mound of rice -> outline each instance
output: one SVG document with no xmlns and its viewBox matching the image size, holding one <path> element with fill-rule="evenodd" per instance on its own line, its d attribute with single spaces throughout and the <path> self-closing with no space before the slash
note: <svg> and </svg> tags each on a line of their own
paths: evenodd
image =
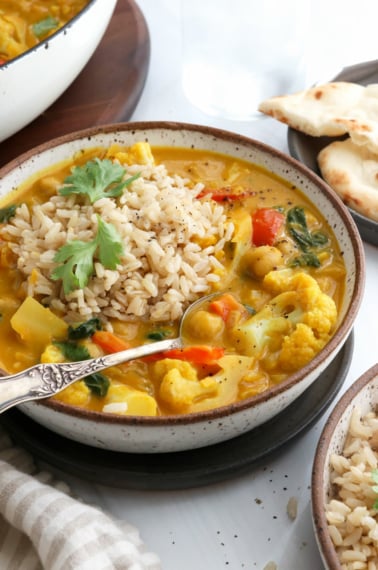
<svg viewBox="0 0 378 570">
<path fill-rule="evenodd" d="M 378 467 L 378 455 L 375 449 L 378 443 L 378 416 L 374 413 L 369 413 L 362 418 L 360 409 L 354 408 L 352 415 L 348 433 L 344 448 L 341 454 L 332 454 L 330 459 L 332 468 L 331 477 L 331 482 L 335 490 L 334 497 L 326 506 L 326 514 L 330 535 L 335 547 L 343 570 L 378 570 L 378 512 L 372 507 L 378 496 L 371 487 L 375 484 L 372 478 L 372 471 Z"/>
<path fill-rule="evenodd" d="M 155 321 L 169 321 L 179 318 L 188 304 L 209 290 L 212 283 L 219 281 L 225 269 L 215 256 L 233 234 L 234 226 L 227 220 L 223 206 L 209 199 L 201 200 L 195 199 L 203 185 L 199 184 L 192 188 L 189 181 L 177 176 L 169 176 L 164 165 L 133 165 L 127 169 L 127 177 L 137 172 L 141 174 L 118 199 L 103 198 L 91 205 L 83 205 L 83 197 L 55 195 L 46 203 L 29 208 L 24 204 L 17 209 L 16 214 L 0 232 L 18 258 L 18 267 L 26 277 L 24 286 L 28 295 L 36 297 L 43 303 L 60 312 L 69 322 L 82 320 L 99 315 L 104 319 L 114 318 L 128 320 L 143 317 Z M 97 232 L 97 215 L 114 225 L 122 238 L 125 252 L 117 271 L 105 269 L 99 262 L 95 262 L 95 273 L 85 288 L 76 290 L 65 296 L 61 281 L 50 280 L 51 271 L 57 266 L 53 261 L 56 251 L 69 240 L 92 240 Z"/>
</svg>

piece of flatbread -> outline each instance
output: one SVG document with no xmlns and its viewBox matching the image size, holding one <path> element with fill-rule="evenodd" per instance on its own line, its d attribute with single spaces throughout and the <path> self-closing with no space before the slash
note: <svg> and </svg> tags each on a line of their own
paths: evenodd
<svg viewBox="0 0 378 570">
<path fill-rule="evenodd" d="M 336 141 L 323 148 L 318 155 L 318 162 L 322 177 L 336 192 L 347 206 L 366 217 L 378 222 L 378 153 L 372 153 L 366 147 L 355 144 L 351 138 L 341 141 Z"/>
<path fill-rule="evenodd" d="M 337 136 L 349 133 L 355 143 L 364 146 L 374 152 L 378 152 L 378 84 L 371 84 L 366 87 L 355 83 L 345 82 L 331 82 L 292 94 L 274 97 L 260 103 L 259 110 L 263 113 L 271 116 L 295 129 L 312 136 Z"/>
</svg>

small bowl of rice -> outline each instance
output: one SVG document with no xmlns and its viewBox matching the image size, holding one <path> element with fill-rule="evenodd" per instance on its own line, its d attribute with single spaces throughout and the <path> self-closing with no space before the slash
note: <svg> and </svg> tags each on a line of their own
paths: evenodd
<svg viewBox="0 0 378 570">
<path fill-rule="evenodd" d="M 184 348 L 119 365 L 80 380 L 52 397 L 24 403 L 18 409 L 40 424 L 65 437 L 98 448 L 135 453 L 165 453 L 205 447 L 237 437 L 271 420 L 310 387 L 334 360 L 348 338 L 358 312 L 364 288 L 364 251 L 358 231 L 346 207 L 322 180 L 292 158 L 256 140 L 206 126 L 165 122 L 141 122 L 96 127 L 57 138 L 25 153 L 0 170 L 0 345 L 0 367 L 12 375 L 37 364 L 84 360 L 158 341 L 176 338 L 183 313 L 191 303 L 210 293 L 217 296 L 195 308 L 185 330 Z"/>
<path fill-rule="evenodd" d="M 320 437 L 314 460 L 312 478 L 312 504 L 314 529 L 322 560 L 327 570 L 376 570 L 378 566 L 378 363 L 364 373 L 346 392 L 337 404 L 328 419 Z"/>
</svg>

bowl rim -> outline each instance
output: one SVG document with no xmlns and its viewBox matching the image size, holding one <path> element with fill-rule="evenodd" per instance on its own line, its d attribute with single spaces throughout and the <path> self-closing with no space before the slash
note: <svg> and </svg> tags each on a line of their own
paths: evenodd
<svg viewBox="0 0 378 570">
<path fill-rule="evenodd" d="M 326 422 L 321 433 L 315 452 L 312 469 L 311 480 L 311 500 L 313 524 L 315 531 L 316 537 L 321 554 L 327 562 L 329 570 L 341 570 L 341 564 L 328 531 L 325 513 L 325 491 L 324 487 L 325 481 L 325 471 L 330 467 L 326 463 L 330 445 L 339 422 L 345 411 L 353 402 L 356 396 L 378 376 L 378 362 L 367 370 L 349 387 L 336 404 Z"/>
<path fill-rule="evenodd" d="M 336 331 L 324 348 L 302 369 L 288 376 L 286 380 L 253 397 L 235 403 L 205 411 L 188 414 L 150 417 L 146 416 L 119 416 L 109 413 L 91 411 L 71 406 L 55 400 L 40 400 L 32 403 L 59 413 L 64 413 L 77 418 L 92 420 L 99 423 L 143 426 L 186 425 L 207 421 L 211 422 L 257 406 L 295 386 L 305 377 L 313 372 L 337 347 L 341 347 L 348 337 L 362 300 L 365 283 L 365 258 L 363 244 L 356 225 L 350 213 L 339 197 L 334 193 L 326 183 L 309 168 L 291 156 L 258 140 L 228 130 L 191 123 L 168 121 L 140 121 L 136 122 L 123 122 L 91 127 L 59 136 L 30 149 L 0 168 L 0 183 L 2 178 L 31 158 L 65 144 L 82 139 L 90 140 L 95 137 L 114 132 L 115 136 L 120 132 L 153 131 L 165 130 L 172 131 L 185 131 L 212 137 L 215 141 L 220 139 L 236 146 L 250 147 L 279 160 L 298 171 L 321 191 L 337 211 L 351 239 L 356 266 L 354 288 L 351 303 Z M 92 146 L 97 146 L 95 140 Z"/>
<path fill-rule="evenodd" d="M 13 63 L 21 61 L 31 53 L 41 51 L 39 50 L 48 49 L 50 42 L 56 37 L 62 34 L 65 35 L 68 28 L 72 26 L 76 21 L 82 17 L 84 13 L 90 9 L 92 5 L 100 0 L 89 0 L 87 4 L 80 10 L 75 15 L 75 16 L 65 23 L 63 26 L 34 46 L 21 53 L 17 56 L 5 62 L 4 64 L 0 65 L 0 71 L 11 67 Z"/>
</svg>

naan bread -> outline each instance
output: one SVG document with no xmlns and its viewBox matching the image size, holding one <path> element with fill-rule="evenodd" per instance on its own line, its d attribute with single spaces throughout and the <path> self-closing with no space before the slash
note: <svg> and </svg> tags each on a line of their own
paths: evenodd
<svg viewBox="0 0 378 570">
<path fill-rule="evenodd" d="M 378 153 L 372 153 L 366 147 L 357 145 L 349 138 L 342 141 L 335 141 L 321 150 L 318 156 L 318 163 L 323 178 L 335 191 L 341 198 L 346 205 L 368 218 L 378 222 Z"/>
<path fill-rule="evenodd" d="M 259 106 L 259 110 L 265 114 L 269 115 L 295 129 L 312 136 L 337 136 L 349 133 L 355 143 L 364 146 L 374 152 L 378 152 L 378 84 L 372 84 L 365 87 L 359 84 L 344 82 L 333 82 L 308 89 L 294 94 L 275 97 L 263 101 Z"/>
</svg>

